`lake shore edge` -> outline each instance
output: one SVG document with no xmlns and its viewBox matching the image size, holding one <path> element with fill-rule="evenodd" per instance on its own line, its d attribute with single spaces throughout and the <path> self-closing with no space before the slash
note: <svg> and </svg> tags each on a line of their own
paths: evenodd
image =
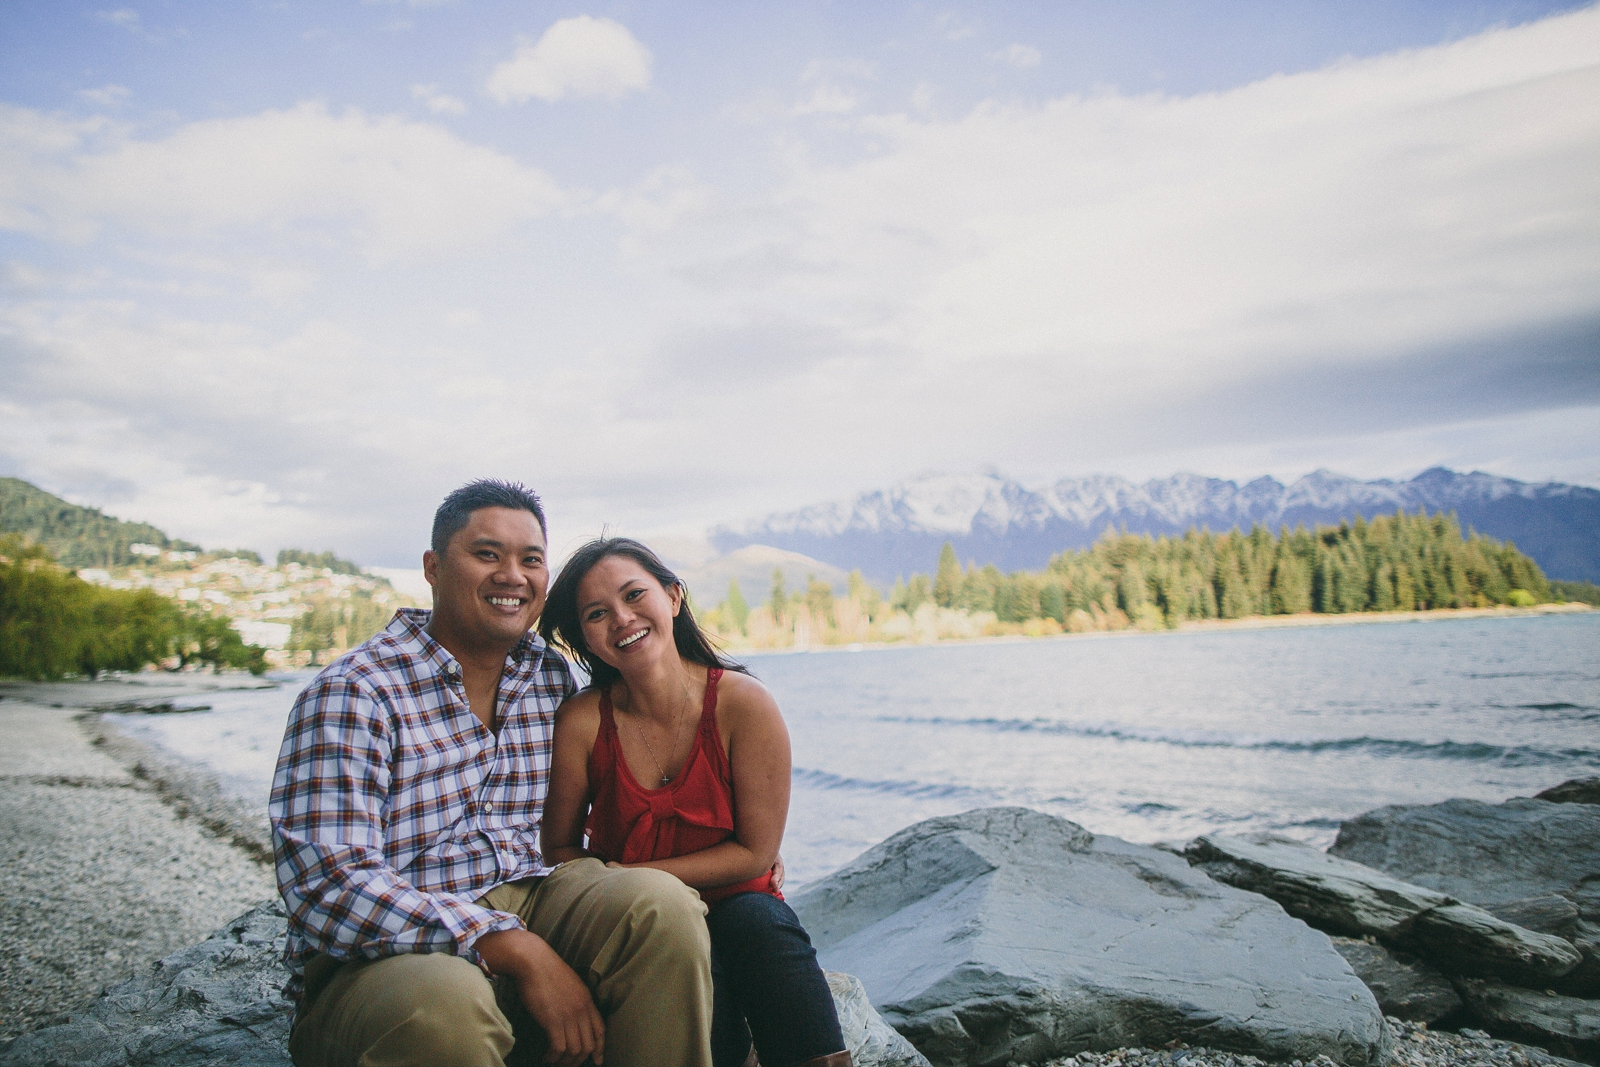
<svg viewBox="0 0 1600 1067">
<path fill-rule="evenodd" d="M 146 970 L 157 961 L 200 940 L 250 907 L 276 896 L 265 812 L 254 818 L 247 804 L 229 798 L 209 771 L 115 730 L 94 708 L 124 702 L 135 687 L 107 683 L 0 683 L 0 726 L 8 740 L 0 758 L 0 931 L 9 949 L 0 959 L 0 1043 L 87 1007 L 109 985 Z M 170 699 L 175 688 L 188 697 L 218 688 L 209 678 L 206 683 L 159 687 L 160 699 Z"/>
<path fill-rule="evenodd" d="M 882 641 L 807 645 L 803 647 L 767 647 L 734 643 L 719 638 L 718 647 L 727 654 L 741 656 L 766 656 L 996 644 L 1182 635 L 1206 632 L 1220 632 L 1455 621 L 1482 619 L 1505 619 L 1582 614 L 1600 610 L 1581 602 L 1562 602 L 1525 607 L 1449 608 L 1402 612 L 1368 612 L 1335 614 L 1307 612 L 1289 615 L 1249 616 L 1237 619 L 1189 620 L 1173 628 L 1142 629 L 1135 626 L 1112 630 L 1037 634 L 1001 634 L 965 637 L 943 637 L 930 640 Z"/>
<path fill-rule="evenodd" d="M 146 821 L 138 824 L 158 848 L 171 848 L 171 861 L 193 861 L 196 834 L 225 859 L 190 862 L 221 880 L 247 870 L 270 880 L 270 847 L 265 817 L 226 795 L 209 772 L 122 731 L 101 713 L 110 710 L 131 710 L 129 705 L 196 702 L 221 689 L 262 687 L 263 681 L 241 674 L 156 676 L 109 678 L 95 682 L 35 683 L 0 682 L 0 715 L 8 722 L 15 711 L 50 719 L 59 727 L 50 737 L 19 737 L 11 762 L 43 743 L 63 744 L 63 750 L 40 753 L 63 766 L 76 764 L 78 777 L 110 778 L 106 763 L 117 766 L 131 784 L 118 787 L 139 796 Z M 1539 1048 L 1496 1039 L 1476 1031 L 1435 1033 L 1391 1018 L 1389 1024 L 1395 1043 L 1394 1067 L 1515 1067 L 1571 1063 Z M 1219 1050 L 1178 1048 L 1084 1053 L 1050 1062 L 1055 1067 L 1254 1067 L 1262 1061 Z M 136 891 L 100 899 L 102 904 L 131 924 L 148 923 L 151 915 L 138 903 L 165 889 L 157 873 L 165 866 L 147 853 L 143 862 L 118 867 L 116 876 Z M 9 1037 L 52 1023 L 95 1002 L 92 992 L 76 1003 L 53 997 L 30 1013 L 19 1031 L 12 1005 L 17 986 L 8 978 L 0 1035 L 0 1055 Z M 119 795 L 105 797 L 103 807 L 80 809 L 75 820 L 60 827 L 62 845 L 127 832 L 127 823 L 115 809 Z M 94 970 L 107 953 L 126 948 L 99 923 L 74 932 L 85 969 Z M 26 927 L 12 933 L 18 956 L 27 959 L 55 948 L 53 944 L 30 938 Z M 1504 617 L 1558 614 L 1534 609 L 1467 610 L 1451 617 Z M 115 975 L 105 969 L 102 985 L 148 968 L 166 954 L 119 961 L 135 965 Z M 1341 618 L 1339 624 L 1373 621 L 1422 621 L 1384 615 L 1378 619 Z M 1226 622 L 1206 629 L 1273 628 Z M 35 885 L 23 892 L 28 899 L 49 888 Z M 20 778 L 7 763 L 4 777 Z M 40 840 L 38 847 L 49 852 L 53 842 Z M 1015 641 L 1023 638 L 1005 637 L 976 640 Z M 1289 616 L 1279 626 L 1295 625 Z M 188 833 L 182 841 L 168 835 Z"/>
</svg>

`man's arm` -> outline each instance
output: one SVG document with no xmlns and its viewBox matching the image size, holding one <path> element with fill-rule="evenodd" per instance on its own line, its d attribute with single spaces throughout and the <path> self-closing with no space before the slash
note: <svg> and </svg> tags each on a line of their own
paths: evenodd
<svg viewBox="0 0 1600 1067">
<path fill-rule="evenodd" d="M 385 815 L 389 800 L 391 739 L 375 697 L 356 681 L 335 675 L 322 677 L 298 699 L 290 717 L 269 803 L 278 882 L 293 927 L 316 949 L 339 958 L 373 958 L 413 951 L 445 951 L 473 958 L 472 945 L 486 933 L 522 928 L 517 917 L 488 909 L 461 895 L 420 892 L 389 865 L 385 855 Z"/>
<path fill-rule="evenodd" d="M 300 697 L 291 714 L 269 804 L 279 885 L 294 929 L 314 948 L 339 958 L 373 958 L 413 951 L 447 951 L 479 961 L 492 972 L 514 978 L 523 1003 L 550 1038 L 546 1062 L 565 1067 L 603 1059 L 604 1025 L 586 984 L 542 939 L 526 930 L 515 916 L 485 908 L 458 894 L 420 892 L 386 862 L 384 836 L 390 789 L 391 741 L 376 699 L 360 685 L 342 677 L 325 677 Z"/>
</svg>

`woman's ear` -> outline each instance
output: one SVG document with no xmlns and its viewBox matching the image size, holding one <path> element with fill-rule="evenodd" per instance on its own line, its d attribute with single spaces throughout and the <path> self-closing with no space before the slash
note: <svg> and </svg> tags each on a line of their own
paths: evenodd
<svg viewBox="0 0 1600 1067">
<path fill-rule="evenodd" d="M 686 592 L 684 584 L 680 581 L 673 585 L 669 593 L 672 604 L 672 615 L 675 619 L 679 614 Z"/>
</svg>

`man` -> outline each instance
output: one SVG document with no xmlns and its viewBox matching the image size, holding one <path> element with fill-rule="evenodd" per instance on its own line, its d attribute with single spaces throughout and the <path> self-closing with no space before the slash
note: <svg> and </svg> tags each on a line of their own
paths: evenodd
<svg viewBox="0 0 1600 1067">
<path fill-rule="evenodd" d="M 545 519 L 536 495 L 518 484 L 480 480 L 451 493 L 437 511 L 423 570 L 433 590 L 433 611 L 402 609 L 387 629 L 323 671 L 299 697 L 290 716 L 269 802 L 278 880 L 290 919 L 286 958 L 298 1007 L 289 1052 L 299 1067 L 393 1064 L 499 1067 L 516 1043 L 518 1060 L 560 1064 L 709 1065 L 712 985 L 704 907 L 694 892 L 661 871 L 608 868 L 591 858 L 546 868 L 537 850 L 540 810 L 545 796 L 554 710 L 576 687 L 567 663 L 530 630 L 544 603 L 548 579 Z"/>
</svg>

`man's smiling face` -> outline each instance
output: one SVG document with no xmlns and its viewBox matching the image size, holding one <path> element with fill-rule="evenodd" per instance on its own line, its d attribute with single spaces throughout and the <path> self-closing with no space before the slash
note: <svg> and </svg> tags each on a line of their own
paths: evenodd
<svg viewBox="0 0 1600 1067">
<path fill-rule="evenodd" d="M 458 657 L 464 653 L 510 650 L 532 626 L 543 607 L 549 580 L 544 533 L 531 511 L 488 506 L 472 512 L 466 525 L 452 536 L 442 557 L 430 551 L 424 554 L 424 573 L 433 589 L 434 610 L 429 629 L 433 637 Z"/>
</svg>

